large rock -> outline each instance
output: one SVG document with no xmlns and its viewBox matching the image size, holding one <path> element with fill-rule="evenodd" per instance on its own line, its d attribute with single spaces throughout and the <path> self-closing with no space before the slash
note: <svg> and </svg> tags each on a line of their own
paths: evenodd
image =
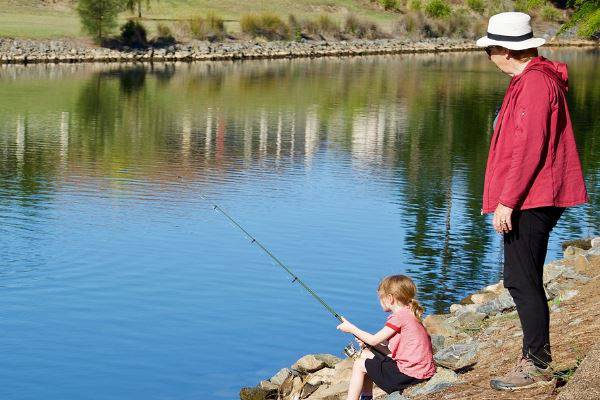
<svg viewBox="0 0 600 400">
<path fill-rule="evenodd" d="M 334 368 L 334 377 L 336 382 L 345 381 L 349 381 L 352 374 L 352 370 L 354 362 L 353 358 L 347 358 L 336 364 Z"/>
<path fill-rule="evenodd" d="M 291 375 L 280 385 L 279 390 L 279 398 L 284 399 L 291 399 L 295 397 L 299 398 L 303 385 L 302 379 L 299 376 Z"/>
<path fill-rule="evenodd" d="M 445 336 L 436 334 L 432 334 L 434 335 L 429 335 L 431 336 L 431 340 L 433 352 L 434 354 L 436 353 L 445 346 L 446 338 Z"/>
<path fill-rule="evenodd" d="M 575 249 L 575 248 L 579 249 L 586 250 L 590 249 L 592 246 L 592 242 L 593 238 L 589 237 L 591 238 L 584 238 L 567 241 L 563 242 L 562 244 L 562 248 L 565 253 L 566 253 L 569 248 Z M 570 253 L 573 250 L 569 250 Z"/>
<path fill-rule="evenodd" d="M 596 237 L 592 239 L 590 244 L 592 248 L 600 248 L 600 237 Z"/>
<path fill-rule="evenodd" d="M 447 369 L 438 367 L 436 374 L 430 379 L 424 383 L 407 388 L 404 392 L 404 396 L 414 397 L 432 394 L 443 390 L 454 385 L 458 380 L 458 376 L 454 371 Z"/>
<path fill-rule="evenodd" d="M 263 389 L 259 387 L 252 388 L 241 388 L 239 396 L 241 400 L 273 400 L 277 399 L 277 390 L 269 390 Z"/>
<path fill-rule="evenodd" d="M 455 344 L 440 350 L 434 355 L 434 359 L 437 365 L 445 367 L 454 370 L 458 370 L 467 366 L 474 364 L 477 356 L 478 347 L 478 343 L 474 341 L 471 342 Z"/>
<path fill-rule="evenodd" d="M 444 315 L 429 315 L 423 320 L 423 324 L 427 330 L 430 335 L 439 335 L 447 337 L 457 335 L 459 332 L 455 327 L 448 323 L 448 316 Z"/>
<path fill-rule="evenodd" d="M 402 394 L 403 393 L 397 392 L 393 392 L 385 397 L 385 400 L 408 400 L 410 399 Z"/>
<path fill-rule="evenodd" d="M 277 372 L 274 376 L 269 379 L 269 381 L 278 386 L 280 386 L 289 376 L 293 374 L 292 370 L 288 368 L 282 368 L 281 370 Z"/>
<path fill-rule="evenodd" d="M 467 311 L 465 312 L 456 314 L 456 315 L 448 319 L 447 322 L 452 325 L 464 329 L 477 329 L 481 327 L 481 323 L 487 316 L 487 314 L 479 312 L 473 311 Z"/>
<path fill-rule="evenodd" d="M 491 301 L 481 305 L 477 306 L 474 311 L 488 315 L 488 316 L 495 315 L 514 308 L 516 306 L 512 297 L 508 291 L 508 289 L 503 289 L 501 293 L 498 297 Z"/>
<path fill-rule="evenodd" d="M 342 360 L 340 358 L 330 354 L 311 354 L 301 357 L 297 362 L 292 365 L 292 369 L 298 371 L 302 373 L 309 373 L 314 372 L 326 367 L 332 368 L 336 364 Z"/>
<path fill-rule="evenodd" d="M 343 400 L 346 398 L 348 387 L 349 382 L 341 382 L 330 385 L 322 385 L 310 396 L 310 400 Z"/>
</svg>

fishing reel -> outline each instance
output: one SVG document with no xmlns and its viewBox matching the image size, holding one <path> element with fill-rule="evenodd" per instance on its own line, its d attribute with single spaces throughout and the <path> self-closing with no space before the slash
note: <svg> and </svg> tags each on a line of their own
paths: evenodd
<svg viewBox="0 0 600 400">
<path fill-rule="evenodd" d="M 359 356 L 361 352 L 361 350 L 357 350 L 355 347 L 353 342 L 351 342 L 345 346 L 343 350 L 344 354 L 349 358 L 355 358 Z"/>
</svg>

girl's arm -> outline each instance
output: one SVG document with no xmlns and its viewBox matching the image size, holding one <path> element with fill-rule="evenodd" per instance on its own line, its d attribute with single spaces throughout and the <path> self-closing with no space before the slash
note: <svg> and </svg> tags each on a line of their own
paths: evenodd
<svg viewBox="0 0 600 400">
<path fill-rule="evenodd" d="M 381 330 L 374 334 L 369 333 L 362 330 L 357 327 L 342 317 L 343 322 L 337 326 L 337 329 L 347 333 L 350 333 L 357 337 L 358 339 L 371 346 L 376 346 L 383 342 L 387 340 L 396 333 L 393 329 L 385 325 Z"/>
</svg>

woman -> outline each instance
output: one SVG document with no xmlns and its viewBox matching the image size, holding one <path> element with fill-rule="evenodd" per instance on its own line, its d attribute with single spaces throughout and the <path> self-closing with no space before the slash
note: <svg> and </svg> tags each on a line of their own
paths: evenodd
<svg viewBox="0 0 600 400">
<path fill-rule="evenodd" d="M 585 203 L 587 195 L 575 142 L 566 99 L 567 85 L 567 65 L 550 61 L 538 55 L 537 48 L 545 43 L 545 39 L 533 37 L 529 15 L 517 12 L 508 12 L 495 15 L 490 18 L 487 35 L 477 40 L 477 45 L 485 48 L 489 58 L 500 70 L 512 77 L 494 125 L 485 176 L 482 213 L 493 213 L 493 225 L 495 230 L 504 236 L 504 284 L 514 299 L 523 330 L 523 345 L 522 354 L 516 367 L 505 375 L 491 380 L 492 388 L 502 390 L 513 390 L 553 383 L 549 334 L 549 312 L 542 276 L 549 235 L 565 208 Z"/>
</svg>

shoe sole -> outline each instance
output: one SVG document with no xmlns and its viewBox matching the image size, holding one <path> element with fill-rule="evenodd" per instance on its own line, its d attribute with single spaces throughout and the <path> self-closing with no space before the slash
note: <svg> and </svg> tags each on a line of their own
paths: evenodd
<svg viewBox="0 0 600 400">
<path fill-rule="evenodd" d="M 554 377 L 552 380 L 548 381 L 544 381 L 536 382 L 532 384 L 524 386 L 506 387 L 499 386 L 497 387 L 492 384 L 493 380 L 490 384 L 491 388 L 497 390 L 511 391 L 515 391 L 534 388 L 547 386 L 554 385 L 556 384 L 556 380 Z"/>
</svg>

